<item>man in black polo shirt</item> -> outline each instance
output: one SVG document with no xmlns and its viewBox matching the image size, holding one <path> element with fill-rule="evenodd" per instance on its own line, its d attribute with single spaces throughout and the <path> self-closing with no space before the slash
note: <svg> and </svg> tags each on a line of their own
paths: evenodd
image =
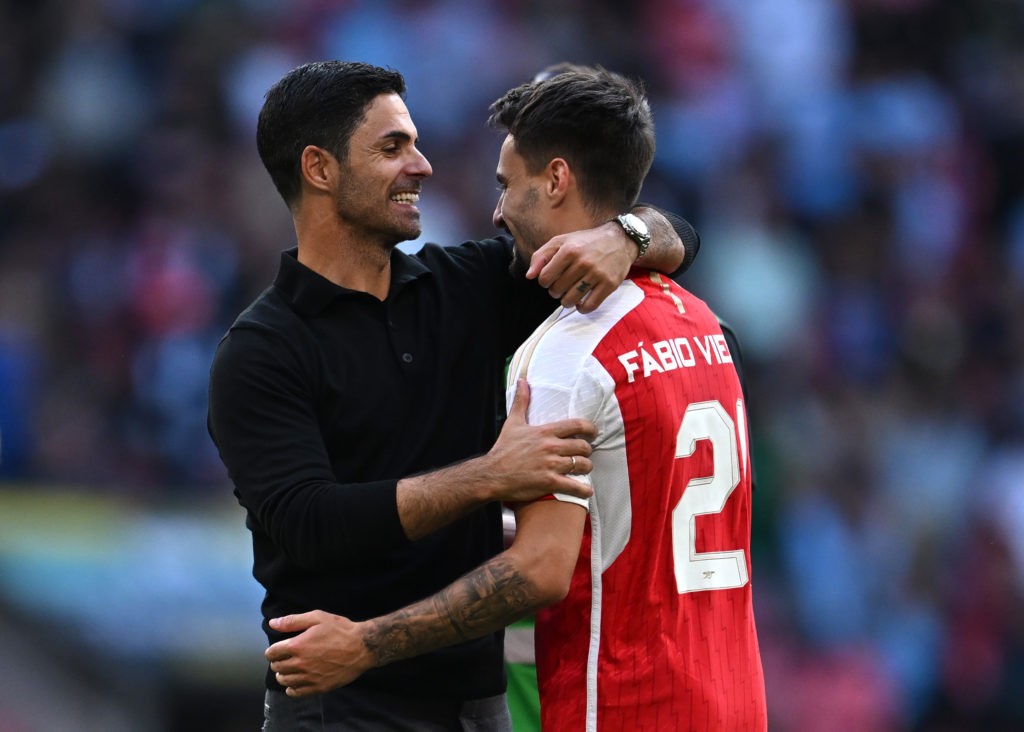
<svg viewBox="0 0 1024 732">
<path fill-rule="evenodd" d="M 433 593 L 502 549 L 499 500 L 528 500 L 554 490 L 588 495 L 568 473 L 587 473 L 593 425 L 581 420 L 527 426 L 524 416 L 529 393 L 520 393 L 499 435 L 504 360 L 556 304 L 592 310 L 617 286 L 648 241 L 628 238 L 617 222 L 550 241 L 532 261 L 530 272 L 549 290 L 508 275 L 512 243 L 506 236 L 449 248 L 428 245 L 411 257 L 394 248 L 421 232 L 416 201 L 431 167 L 416 147 L 417 133 L 402 99 L 404 82 L 398 73 L 362 64 L 328 62 L 301 66 L 269 90 L 256 133 L 260 156 L 294 218 L 298 248 L 283 254 L 276 281 L 238 318 L 219 346 L 211 372 L 209 427 L 253 532 L 254 574 L 265 588 L 264 627 L 271 642 L 281 639 L 266 620 L 316 608 L 358 619 L 384 614 Z M 346 689 L 307 699 L 288 698 L 269 670 L 265 730 L 507 728 L 500 633 L 369 672 Z M 686 253 L 665 218 L 649 208 L 638 211 L 655 234 L 644 265 L 668 271 L 680 265 Z"/>
</svg>

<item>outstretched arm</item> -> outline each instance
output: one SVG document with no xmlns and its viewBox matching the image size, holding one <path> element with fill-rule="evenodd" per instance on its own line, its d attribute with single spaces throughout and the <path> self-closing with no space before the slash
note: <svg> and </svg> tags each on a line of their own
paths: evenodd
<svg viewBox="0 0 1024 732">
<path fill-rule="evenodd" d="M 271 627 L 282 632 L 303 632 L 269 647 L 265 654 L 278 681 L 292 697 L 321 693 L 348 684 L 369 669 L 491 633 L 565 596 L 578 555 L 587 511 L 578 505 L 550 499 L 525 505 L 517 511 L 518 530 L 510 548 L 431 597 L 390 614 L 361 623 L 320 611 L 271 620 Z"/>
<path fill-rule="evenodd" d="M 590 473 L 589 441 L 595 434 L 593 425 L 585 420 L 572 419 L 525 422 L 529 392 L 524 387 L 498 440 L 486 454 L 430 473 L 364 482 L 338 482 L 328 454 L 313 405 L 316 399 L 306 370 L 281 341 L 253 328 L 234 330 L 219 346 L 211 371 L 209 428 L 235 485 L 238 497 L 253 521 L 297 567 L 319 571 L 347 564 L 367 552 L 390 551 L 450 523 L 493 500 L 528 501 L 556 489 L 587 498 L 590 488 L 564 476 L 569 472 Z"/>
<path fill-rule="evenodd" d="M 526 418 L 529 401 L 529 387 L 525 379 L 520 379 L 508 416 L 494 445 L 485 455 L 425 474 L 399 480 L 397 488 L 398 513 L 405 534 L 411 540 L 422 538 L 488 502 L 499 501 L 514 503 L 531 501 L 553 492 L 561 492 L 587 499 L 592 493 L 589 485 L 570 477 L 589 474 L 592 468 L 590 440 L 596 437 L 596 427 L 592 422 L 582 419 L 565 419 L 537 425 L 528 425 Z"/>
<path fill-rule="evenodd" d="M 613 221 L 591 229 L 555 236 L 534 253 L 526 277 L 534 278 L 566 307 L 574 307 L 585 313 L 594 311 L 625 278 L 631 267 L 635 265 L 669 274 L 677 272 L 692 261 L 699 247 L 699 236 L 688 222 L 673 215 L 671 220 L 659 210 L 645 205 L 639 205 L 631 211 L 645 221 L 651 234 L 651 242 L 646 254 L 638 259 L 639 249 L 637 244 L 627 236 L 621 226 Z"/>
</svg>

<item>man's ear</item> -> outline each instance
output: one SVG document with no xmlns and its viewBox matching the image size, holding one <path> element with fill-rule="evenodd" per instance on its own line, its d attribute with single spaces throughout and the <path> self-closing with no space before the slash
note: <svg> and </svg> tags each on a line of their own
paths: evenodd
<svg viewBox="0 0 1024 732">
<path fill-rule="evenodd" d="M 305 184 L 322 191 L 329 191 L 333 181 L 337 174 L 337 162 L 333 155 L 322 148 L 312 145 L 308 145 L 303 149 L 300 159 L 300 172 Z"/>
<path fill-rule="evenodd" d="M 575 179 L 572 171 L 567 161 L 559 156 L 551 160 L 547 166 L 547 183 L 545 191 L 552 200 L 552 205 L 558 206 L 575 185 Z"/>
</svg>

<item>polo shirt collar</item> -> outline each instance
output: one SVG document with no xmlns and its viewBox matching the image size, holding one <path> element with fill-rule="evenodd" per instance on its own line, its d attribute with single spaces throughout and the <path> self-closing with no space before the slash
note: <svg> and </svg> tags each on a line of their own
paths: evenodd
<svg viewBox="0 0 1024 732">
<path fill-rule="evenodd" d="M 282 291 L 297 311 L 306 316 L 314 316 L 321 312 L 338 297 L 349 297 L 365 295 L 365 293 L 337 285 L 297 261 L 297 247 L 281 252 L 280 265 L 274 283 L 275 287 Z M 396 248 L 391 253 L 391 282 L 388 299 L 393 298 L 407 283 L 430 273 L 426 266 L 419 260 Z"/>
</svg>

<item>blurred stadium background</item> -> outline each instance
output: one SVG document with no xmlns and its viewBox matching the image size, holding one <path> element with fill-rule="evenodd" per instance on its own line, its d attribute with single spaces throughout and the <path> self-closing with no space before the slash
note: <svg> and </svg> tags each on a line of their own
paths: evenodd
<svg viewBox="0 0 1024 732">
<path fill-rule="evenodd" d="M 704 250 L 685 281 L 738 329 L 747 363 L 757 472 L 754 578 L 773 732 L 1005 732 L 1024 729 L 1024 9 L 1020 0 L 533 0 L 219 0 L 4 0 L 0 5 L 0 709 L 1 732 L 255 730 L 261 718 L 262 640 L 246 530 L 204 426 L 207 369 L 215 344 L 236 313 L 272 279 L 278 251 L 292 242 L 290 222 L 255 154 L 254 120 L 266 88 L 293 65 L 322 57 L 364 60 L 400 69 L 409 82 L 408 102 L 435 172 L 423 196 L 424 239 L 449 242 L 490 235 L 498 136 L 483 125 L 490 100 L 553 61 L 596 63 L 646 79 L 659 131 L 658 158 L 642 197 L 688 216 L 704 234 Z"/>
</svg>

